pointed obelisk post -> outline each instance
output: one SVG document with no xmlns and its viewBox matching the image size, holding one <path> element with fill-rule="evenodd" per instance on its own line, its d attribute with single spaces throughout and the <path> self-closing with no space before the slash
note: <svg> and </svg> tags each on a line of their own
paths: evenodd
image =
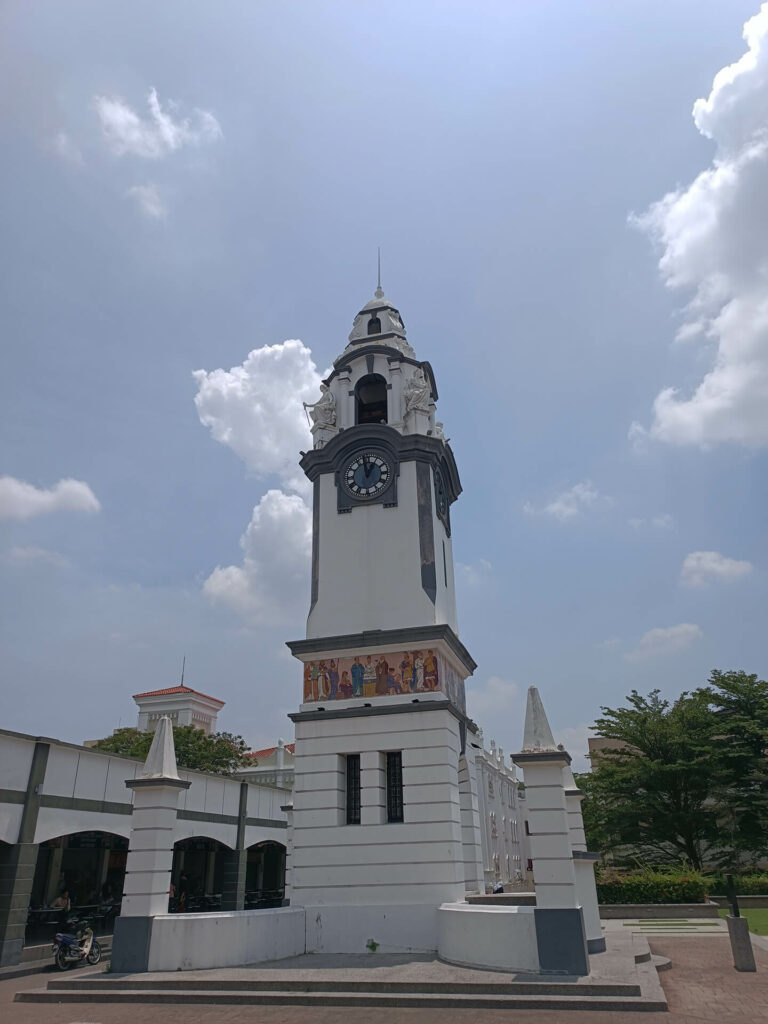
<svg viewBox="0 0 768 1024">
<path fill-rule="evenodd" d="M 606 951 L 606 944 L 600 920 L 594 869 L 594 864 L 599 854 L 587 850 L 581 806 L 585 794 L 579 790 L 570 767 L 566 766 L 562 770 L 570 838 L 573 855 L 577 894 L 583 913 L 588 950 L 590 954 Z"/>
<path fill-rule="evenodd" d="M 171 719 L 164 715 L 159 721 L 143 770 L 136 778 L 126 781 L 126 786 L 134 791 L 134 798 L 121 913 L 115 924 L 111 958 L 112 970 L 117 973 L 146 971 L 148 967 L 153 917 L 167 913 L 179 792 L 192 784 L 179 778 L 176 761 Z"/>
<path fill-rule="evenodd" d="M 537 688 L 531 686 L 528 691 L 522 752 L 512 755 L 513 762 L 523 769 L 536 899 L 535 919 L 538 951 L 541 970 L 579 975 L 589 974 L 589 963 L 583 915 L 578 895 L 563 782 L 563 769 L 571 764 L 570 755 L 555 743 Z"/>
</svg>

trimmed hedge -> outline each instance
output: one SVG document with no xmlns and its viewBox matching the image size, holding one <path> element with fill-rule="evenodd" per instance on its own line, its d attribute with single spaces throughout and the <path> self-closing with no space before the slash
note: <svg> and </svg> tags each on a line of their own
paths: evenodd
<svg viewBox="0 0 768 1024">
<path fill-rule="evenodd" d="M 768 895 L 768 873 L 752 873 L 733 877 L 737 895 Z M 719 874 L 706 878 L 708 892 L 720 895 L 728 894 L 726 876 Z"/>
<path fill-rule="evenodd" d="M 663 904 L 702 903 L 706 901 L 708 888 L 706 880 L 698 871 L 663 871 L 651 869 L 644 869 L 629 873 L 623 874 L 600 871 L 596 880 L 598 902 L 602 904 L 637 904 L 656 903 Z"/>
</svg>

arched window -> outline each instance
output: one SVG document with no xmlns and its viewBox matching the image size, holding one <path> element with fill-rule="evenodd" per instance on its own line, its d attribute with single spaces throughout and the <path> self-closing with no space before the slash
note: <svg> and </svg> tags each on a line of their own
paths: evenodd
<svg viewBox="0 0 768 1024">
<path fill-rule="evenodd" d="M 387 423 L 387 385 L 385 379 L 377 374 L 370 374 L 360 379 L 355 387 L 356 407 L 356 423 Z"/>
<path fill-rule="evenodd" d="M 367 327 L 367 334 L 370 335 L 381 334 L 381 320 L 375 315 L 369 319 Z"/>
</svg>

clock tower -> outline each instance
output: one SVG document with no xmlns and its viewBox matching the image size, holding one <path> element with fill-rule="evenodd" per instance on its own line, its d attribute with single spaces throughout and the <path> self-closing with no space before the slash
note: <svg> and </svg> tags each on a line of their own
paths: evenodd
<svg viewBox="0 0 768 1024">
<path fill-rule="evenodd" d="M 455 459 L 435 414 L 438 391 L 431 363 L 419 360 L 407 339 L 402 316 L 379 288 L 355 318 L 348 343 L 321 387 L 320 400 L 311 406 L 313 450 L 302 454 L 301 466 L 313 486 L 313 532 L 310 605 L 305 639 L 289 643 L 290 652 L 302 663 L 303 698 L 299 711 L 291 715 L 296 727 L 295 777 L 289 883 L 291 904 L 314 908 L 307 916 L 307 949 L 361 952 L 370 939 L 388 949 L 437 949 L 437 906 L 483 888 L 474 752 L 478 747 L 475 724 L 465 716 L 464 680 L 477 667 L 458 637 L 451 531 L 451 507 L 462 491 Z"/>
</svg>

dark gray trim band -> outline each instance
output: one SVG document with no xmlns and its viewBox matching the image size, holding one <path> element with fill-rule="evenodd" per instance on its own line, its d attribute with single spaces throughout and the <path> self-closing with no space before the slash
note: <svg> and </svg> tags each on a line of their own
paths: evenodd
<svg viewBox="0 0 768 1024">
<path fill-rule="evenodd" d="M 288 717 L 295 723 L 331 719 L 348 720 L 357 718 L 441 710 L 447 710 L 461 723 L 465 724 L 471 733 L 477 733 L 478 727 L 476 723 L 457 708 L 448 700 L 428 701 L 420 701 L 416 699 L 406 704 L 397 704 L 360 706 L 330 710 L 323 710 L 290 713 Z"/>
<path fill-rule="evenodd" d="M 416 465 L 417 501 L 422 588 L 434 606 L 437 590 L 433 518 L 432 511 L 432 493 L 430 466 L 420 460 Z"/>
<path fill-rule="evenodd" d="M 67 810 L 76 810 L 96 813 L 132 815 L 132 804 L 124 803 L 83 798 L 48 795 L 42 794 L 41 799 L 41 806 L 51 808 Z"/>
<path fill-rule="evenodd" d="M 320 483 L 317 478 L 313 484 L 313 520 L 311 566 L 311 594 L 310 615 L 318 599 L 319 589 L 319 533 L 320 511 Z"/>
<path fill-rule="evenodd" d="M 189 789 L 191 785 L 191 781 L 167 778 L 141 778 L 125 781 L 126 787 L 130 789 L 155 788 L 166 788 Z"/>
<path fill-rule="evenodd" d="M 399 648 L 418 648 L 426 645 L 432 641 L 444 641 L 471 676 L 477 666 L 469 653 L 448 624 L 437 624 L 388 630 L 367 630 L 359 633 L 339 635 L 285 642 L 294 657 L 300 658 L 304 655 L 318 654 L 345 648 L 363 648 L 377 646 L 383 646 Z"/>
<path fill-rule="evenodd" d="M 560 764 L 564 766 L 571 764 L 571 757 L 567 751 L 556 751 L 524 752 L 516 753 L 511 755 L 512 761 L 517 765 L 521 765 L 539 763 L 545 763 Z"/>
<path fill-rule="evenodd" d="M 588 851 L 572 851 L 573 860 L 579 860 L 596 862 L 599 858 L 599 853 Z"/>
</svg>

